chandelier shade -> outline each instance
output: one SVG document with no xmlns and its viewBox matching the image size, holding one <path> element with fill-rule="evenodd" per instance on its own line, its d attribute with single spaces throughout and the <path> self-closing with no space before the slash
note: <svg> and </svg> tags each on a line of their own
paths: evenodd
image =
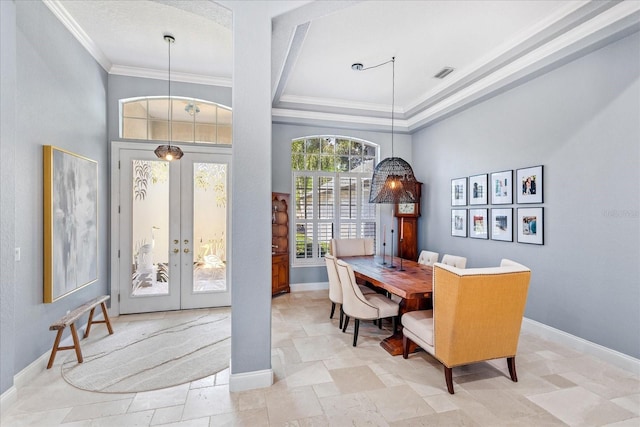
<svg viewBox="0 0 640 427">
<path fill-rule="evenodd" d="M 383 160 L 375 167 L 372 180 L 369 202 L 381 204 L 416 203 L 416 187 L 417 181 L 410 165 L 404 159 L 397 157 L 391 157 Z"/>
<path fill-rule="evenodd" d="M 159 145 L 154 151 L 157 157 L 163 159 L 170 161 L 171 160 L 179 160 L 184 154 L 181 149 L 177 146 L 173 145 Z"/>
</svg>

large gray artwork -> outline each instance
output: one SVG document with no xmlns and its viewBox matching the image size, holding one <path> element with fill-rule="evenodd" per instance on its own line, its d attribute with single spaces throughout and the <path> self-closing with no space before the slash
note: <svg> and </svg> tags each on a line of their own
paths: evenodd
<svg viewBox="0 0 640 427">
<path fill-rule="evenodd" d="M 44 168 L 45 212 L 44 216 L 45 246 L 44 302 L 52 302 L 72 292 L 97 280 L 97 211 L 97 162 L 51 146 L 44 146 Z"/>
</svg>

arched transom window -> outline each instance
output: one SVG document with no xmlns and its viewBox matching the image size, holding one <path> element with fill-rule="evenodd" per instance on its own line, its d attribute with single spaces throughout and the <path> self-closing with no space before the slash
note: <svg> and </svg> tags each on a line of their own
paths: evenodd
<svg viewBox="0 0 640 427">
<path fill-rule="evenodd" d="M 167 141 L 169 133 L 169 117 L 171 117 L 171 141 L 183 142 L 230 145 L 232 141 L 232 112 L 230 108 L 216 103 L 193 98 L 176 97 L 171 96 L 171 111 L 169 111 L 168 97 L 155 97 L 133 98 L 120 100 L 120 137 L 124 139 L 154 140 Z"/>
</svg>

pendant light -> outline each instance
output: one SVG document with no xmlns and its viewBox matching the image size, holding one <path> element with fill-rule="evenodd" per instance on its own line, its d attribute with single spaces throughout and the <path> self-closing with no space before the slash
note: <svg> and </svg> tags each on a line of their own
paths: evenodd
<svg viewBox="0 0 640 427">
<path fill-rule="evenodd" d="M 168 161 L 180 159 L 184 154 L 178 146 L 171 145 L 172 131 L 172 119 L 171 86 L 171 45 L 175 42 L 175 38 L 171 35 L 165 33 L 164 39 L 168 44 L 168 122 L 167 120 L 168 128 L 168 144 L 158 146 L 154 151 L 157 157 Z"/>
<path fill-rule="evenodd" d="M 392 59 L 386 62 L 366 68 L 360 63 L 356 63 L 352 65 L 352 69 L 360 71 L 378 67 L 392 62 L 393 73 L 392 74 L 392 98 L 391 121 L 391 157 L 383 159 L 375 168 L 373 174 L 369 202 L 381 204 L 417 203 L 416 196 L 417 181 L 410 164 L 401 158 L 394 156 L 394 118 L 395 96 L 395 56 Z"/>
</svg>

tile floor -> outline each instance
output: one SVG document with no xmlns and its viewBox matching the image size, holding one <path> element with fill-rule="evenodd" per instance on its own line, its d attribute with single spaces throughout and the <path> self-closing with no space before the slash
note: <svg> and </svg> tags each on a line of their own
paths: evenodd
<svg viewBox="0 0 640 427">
<path fill-rule="evenodd" d="M 131 394 L 107 394 L 82 391 L 66 383 L 60 373 L 60 361 L 50 370 L 44 372 L 32 383 L 18 390 L 18 400 L 2 414 L 1 426 L 127 427 L 132 426 L 489 426 L 640 426 L 640 378 L 636 375 L 565 347 L 526 333 L 522 334 L 517 359 L 518 384 L 510 381 L 504 359 L 454 369 L 455 396 L 447 394 L 442 367 L 424 352 L 414 353 L 407 361 L 400 356 L 392 357 L 379 346 L 379 341 L 389 334 L 390 324 L 381 330 L 370 323 L 362 323 L 357 348 L 352 347 L 352 325 L 344 335 L 337 327 L 337 319 L 328 320 L 330 307 L 327 290 L 280 295 L 273 299 L 272 364 L 275 384 L 269 388 L 233 393 L 228 390 L 228 370 L 195 382 L 157 391 Z M 114 319 L 115 327 L 124 326 L 123 317 Z"/>
</svg>

